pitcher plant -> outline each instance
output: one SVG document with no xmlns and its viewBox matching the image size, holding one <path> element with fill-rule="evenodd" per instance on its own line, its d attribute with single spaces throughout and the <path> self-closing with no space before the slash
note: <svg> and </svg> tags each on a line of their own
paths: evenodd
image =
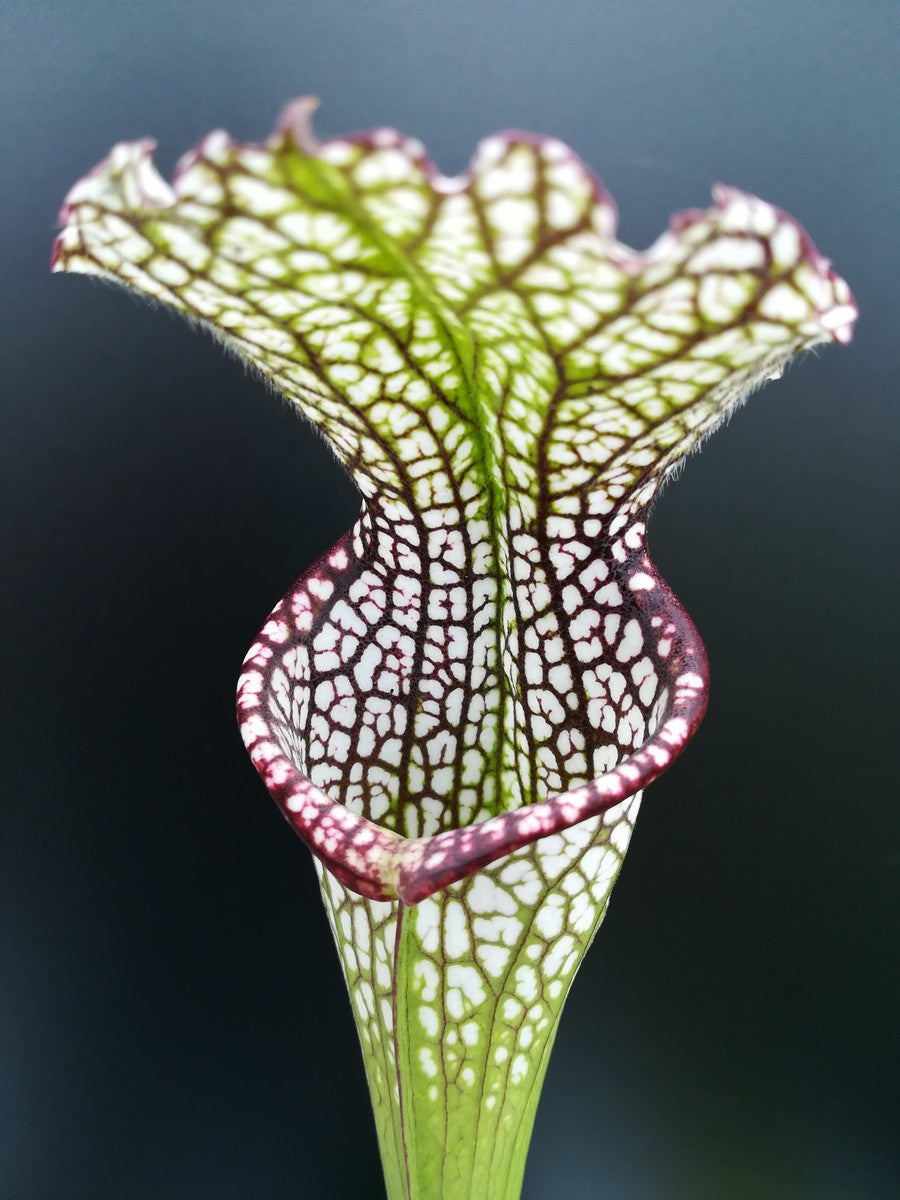
<svg viewBox="0 0 900 1200">
<path fill-rule="evenodd" d="M 270 615 L 248 654 L 237 692 L 241 732 L 253 762 L 286 819 L 314 854 L 362 1045 L 389 1200 L 517 1200 L 533 1122 L 559 1016 L 576 971 L 603 917 L 631 835 L 643 788 L 669 767 L 696 731 L 707 702 L 707 662 L 699 634 L 648 556 L 644 527 L 654 495 L 687 455 L 799 349 L 849 338 L 856 313 L 852 296 L 797 223 L 777 208 L 730 187 L 716 186 L 711 209 L 681 213 L 644 253 L 618 243 L 614 203 L 573 151 L 557 140 L 512 132 L 486 138 L 462 176 L 442 176 L 419 142 L 387 127 L 317 143 L 311 129 L 312 99 L 291 103 L 266 142 L 242 145 L 215 131 L 181 160 L 170 185 L 153 168 L 150 140 L 121 143 L 68 193 L 53 268 L 108 277 L 179 311 L 210 331 L 320 429 L 360 491 L 358 522 L 303 575 Z"/>
</svg>

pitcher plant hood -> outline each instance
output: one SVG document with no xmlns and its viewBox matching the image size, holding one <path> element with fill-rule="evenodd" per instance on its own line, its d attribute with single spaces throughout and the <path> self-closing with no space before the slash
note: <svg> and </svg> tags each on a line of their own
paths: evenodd
<svg viewBox="0 0 900 1200">
<path fill-rule="evenodd" d="M 666 476 L 763 381 L 778 377 L 790 356 L 819 342 L 848 342 L 856 312 L 850 292 L 795 221 L 775 207 L 731 187 L 715 186 L 710 210 L 680 213 L 651 248 L 638 253 L 617 242 L 613 201 L 573 151 L 557 140 L 512 132 L 482 140 L 463 176 L 443 177 L 417 141 L 386 128 L 317 143 L 310 128 L 311 99 L 289 104 L 273 134 L 262 144 L 238 144 L 216 131 L 182 159 L 170 186 L 155 171 L 150 140 L 122 143 L 70 191 L 63 207 L 53 269 L 108 276 L 197 320 L 255 369 L 322 432 L 360 489 L 363 510 L 355 526 L 303 576 L 272 613 L 247 657 L 237 694 L 242 734 L 256 768 L 290 824 L 338 881 L 368 898 L 413 904 L 540 839 L 550 857 L 585 851 L 605 829 L 600 873 L 618 870 L 642 789 L 670 765 L 695 732 L 707 704 L 707 657 L 693 625 L 650 561 L 645 544 L 646 511 Z"/>
</svg>

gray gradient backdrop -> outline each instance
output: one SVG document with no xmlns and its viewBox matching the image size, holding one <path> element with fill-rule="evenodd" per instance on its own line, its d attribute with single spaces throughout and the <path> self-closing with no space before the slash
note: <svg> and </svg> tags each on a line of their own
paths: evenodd
<svg viewBox="0 0 900 1200">
<path fill-rule="evenodd" d="M 683 761 L 650 791 L 609 917 L 571 996 L 541 1105 L 527 1179 L 527 1200 L 888 1200 L 900 1194 L 896 1148 L 897 974 L 896 550 L 897 64 L 899 5 L 889 2 L 408 2 L 2 1 L 0 8 L 3 403 L 3 823 L 0 936 L 0 1200 L 377 1200 L 383 1194 L 356 1037 L 307 854 L 280 819 L 245 758 L 234 727 L 232 694 L 242 655 L 268 610 L 300 571 L 352 522 L 356 498 L 320 442 L 216 346 L 167 315 L 93 282 L 47 275 L 55 212 L 66 188 L 120 138 L 157 135 L 162 169 L 217 124 L 248 140 L 266 135 L 282 103 L 301 91 L 320 94 L 323 135 L 389 122 L 423 138 L 445 172 L 461 169 L 478 137 L 510 125 L 561 136 L 595 167 L 619 202 L 623 240 L 648 245 L 674 209 L 705 204 L 715 178 L 749 189 L 795 213 L 854 288 L 863 314 L 850 349 L 825 348 L 754 399 L 665 493 L 650 526 L 655 555 L 706 637 L 715 680 L 709 717 Z"/>
</svg>

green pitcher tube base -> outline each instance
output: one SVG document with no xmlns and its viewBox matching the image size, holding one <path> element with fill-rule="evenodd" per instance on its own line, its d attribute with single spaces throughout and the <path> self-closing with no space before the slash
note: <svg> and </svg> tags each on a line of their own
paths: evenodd
<svg viewBox="0 0 900 1200">
<path fill-rule="evenodd" d="M 640 800 L 636 797 L 613 811 L 537 843 L 538 849 L 519 852 L 409 909 L 396 902 L 371 901 L 349 891 L 325 872 L 320 872 L 324 899 L 341 958 L 362 1046 L 390 1200 L 518 1200 L 543 1079 L 568 989 L 603 916 L 629 840 Z"/>
</svg>

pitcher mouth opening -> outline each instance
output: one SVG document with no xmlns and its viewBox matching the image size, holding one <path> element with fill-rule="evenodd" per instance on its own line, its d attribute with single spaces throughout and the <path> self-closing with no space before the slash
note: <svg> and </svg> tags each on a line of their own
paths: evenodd
<svg viewBox="0 0 900 1200">
<path fill-rule="evenodd" d="M 299 579 L 271 613 L 245 659 L 236 697 L 240 730 L 251 760 L 286 820 L 324 867 L 351 890 L 373 899 L 414 904 L 529 843 L 561 831 L 628 801 L 666 770 L 691 740 L 705 712 L 708 696 L 708 665 L 703 643 L 689 616 L 643 550 L 619 565 L 627 619 L 638 622 L 644 646 L 651 648 L 657 681 L 643 741 L 599 776 L 527 803 L 424 836 L 406 836 L 343 804 L 330 787 L 318 788 L 302 769 L 306 748 L 296 717 L 296 703 L 286 704 L 287 692 L 296 689 L 312 704 L 318 682 L 308 651 L 341 590 L 347 588 L 360 564 L 353 552 L 352 529 Z M 414 802 L 430 799 L 424 791 Z"/>
</svg>

